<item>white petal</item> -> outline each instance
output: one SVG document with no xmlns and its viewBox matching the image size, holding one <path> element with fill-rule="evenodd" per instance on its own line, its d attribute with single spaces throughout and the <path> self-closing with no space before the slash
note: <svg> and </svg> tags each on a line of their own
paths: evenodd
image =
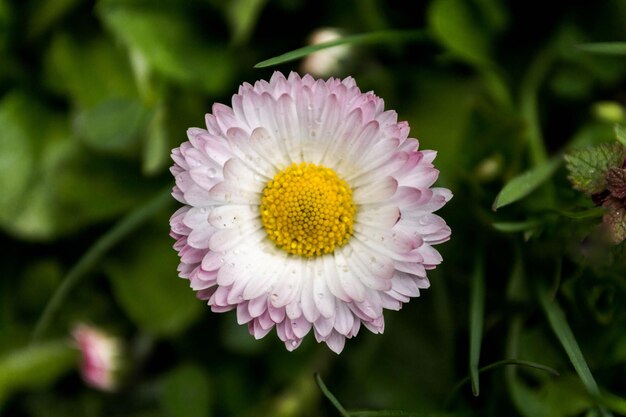
<svg viewBox="0 0 626 417">
<path fill-rule="evenodd" d="M 355 250 L 352 255 L 346 259 L 353 273 L 357 274 L 358 278 L 366 287 L 380 291 L 385 291 L 391 288 L 391 278 L 395 270 L 393 261 L 384 255 L 369 251 L 362 245 L 355 241 L 350 243 Z"/>
<path fill-rule="evenodd" d="M 261 158 L 272 167 L 266 170 L 269 174 L 273 167 L 274 174 L 271 174 L 271 178 L 279 171 L 292 164 L 279 141 L 264 127 L 259 127 L 253 131 L 250 137 L 250 145 Z M 257 162 L 261 162 L 260 158 Z"/>
<path fill-rule="evenodd" d="M 258 317 L 262 315 L 267 309 L 267 296 L 261 296 L 251 299 L 248 303 L 248 311 L 252 317 Z M 244 293 L 244 299 L 245 297 L 245 291 Z"/>
<path fill-rule="evenodd" d="M 210 246 L 211 250 L 219 252 L 226 252 L 238 246 L 243 242 L 250 243 L 256 243 L 266 237 L 265 231 L 259 230 L 263 227 L 260 223 L 252 222 L 246 222 L 239 227 L 228 229 L 217 230 L 210 238 Z"/>
<path fill-rule="evenodd" d="M 218 271 L 217 282 L 220 287 L 224 287 L 232 285 L 238 277 L 234 262 L 225 262 L 222 266 Z"/>
<path fill-rule="evenodd" d="M 280 261 L 285 267 L 284 271 L 277 279 L 271 293 L 271 304 L 275 307 L 283 307 L 293 302 L 297 297 L 299 302 L 299 296 L 303 280 L 303 272 L 304 266 L 302 262 L 292 261 L 288 261 L 286 255 L 283 255 Z"/>
<path fill-rule="evenodd" d="M 339 333 L 343 335 L 348 335 L 352 329 L 354 320 L 353 314 L 347 306 L 343 303 L 336 303 L 335 323 L 334 328 Z"/>
<path fill-rule="evenodd" d="M 351 302 L 352 298 L 347 295 L 347 294 L 341 285 L 340 282 L 334 255 L 327 255 L 322 258 L 324 265 L 324 276 L 326 280 L 326 283 L 331 293 L 340 300 L 347 302 Z M 340 303 L 336 303 L 339 305 Z"/>
<path fill-rule="evenodd" d="M 312 323 L 307 320 L 303 315 L 299 318 L 291 321 L 291 325 L 294 335 L 298 338 L 302 338 L 308 334 L 312 327 Z"/>
<path fill-rule="evenodd" d="M 204 227 L 208 222 L 209 212 L 207 208 L 191 207 L 185 214 L 182 221 L 187 227 L 192 228 Z"/>
<path fill-rule="evenodd" d="M 260 204 L 262 188 L 244 188 L 250 185 L 245 183 L 241 184 L 224 180 L 213 187 L 207 194 L 208 194 L 202 202 L 206 201 L 207 196 L 214 201 L 230 204 Z M 188 197 L 187 193 L 185 193 L 186 200 Z M 193 204 L 197 206 L 202 204 Z"/>
<path fill-rule="evenodd" d="M 205 249 L 209 248 L 210 244 L 210 240 L 213 235 L 217 230 L 209 225 L 208 226 L 194 228 L 191 232 L 188 237 L 188 243 L 191 247 L 201 249 Z"/>
<path fill-rule="evenodd" d="M 314 274 L 314 278 L 313 289 L 315 304 L 321 315 L 325 317 L 330 317 L 334 315 L 335 311 L 335 297 L 329 290 L 324 275 L 324 268 L 322 259 L 318 259 L 314 264 L 315 273 Z"/>
<path fill-rule="evenodd" d="M 284 308 L 276 308 L 274 307 L 270 304 L 268 304 L 268 311 L 270 315 L 270 318 L 276 323 L 282 322 L 285 319 L 286 313 Z"/>
<path fill-rule="evenodd" d="M 356 222 L 362 224 L 384 229 L 391 229 L 400 218 L 400 211 L 398 207 L 387 203 L 388 204 L 370 205 L 365 205 L 359 208 L 356 215 Z"/>
<path fill-rule="evenodd" d="M 239 325 L 247 323 L 252 320 L 253 317 L 249 314 L 248 309 L 248 307 L 246 303 L 241 303 L 237 305 L 237 321 Z"/>
<path fill-rule="evenodd" d="M 314 322 L 314 327 L 316 331 L 322 339 L 325 338 L 332 332 L 335 321 L 334 315 L 328 318 L 321 316 Z"/>
<path fill-rule="evenodd" d="M 384 202 L 393 196 L 396 191 L 398 184 L 396 180 L 392 177 L 385 177 L 371 183 L 357 188 L 353 190 L 353 199 L 355 203 L 359 205 L 364 204 L 368 204 Z"/>
<path fill-rule="evenodd" d="M 224 257 L 223 253 L 219 252 L 212 251 L 208 251 L 204 257 L 201 264 L 202 268 L 206 271 L 213 271 L 219 269 L 223 265 L 224 261 Z"/>
<path fill-rule="evenodd" d="M 315 303 L 314 296 L 314 289 L 313 285 L 314 281 L 314 272 L 310 266 L 311 265 L 306 265 L 303 269 L 302 281 L 301 302 L 302 311 L 305 317 L 311 322 L 315 322 L 321 314 Z"/>
<path fill-rule="evenodd" d="M 353 250 L 347 246 L 335 251 L 335 256 L 336 266 L 339 277 L 339 283 L 347 295 L 353 300 L 358 301 L 363 301 L 365 294 L 365 288 L 364 286 L 355 274 L 350 268 L 346 259 Z"/>
<path fill-rule="evenodd" d="M 330 336 L 325 339 L 324 341 L 328 346 L 331 350 L 337 354 L 340 354 L 343 349 L 345 345 L 345 337 L 337 332 L 333 332 Z"/>
<path fill-rule="evenodd" d="M 259 217 L 258 206 L 252 205 L 246 205 L 228 204 L 220 206 L 214 208 L 209 215 L 208 220 L 213 226 L 219 229 L 238 228 L 243 226 L 247 222 Z"/>
<path fill-rule="evenodd" d="M 252 299 L 260 296 L 264 294 L 268 294 L 274 282 L 274 277 L 266 271 L 264 273 L 260 273 L 253 276 L 244 290 L 243 295 L 244 299 Z"/>
</svg>

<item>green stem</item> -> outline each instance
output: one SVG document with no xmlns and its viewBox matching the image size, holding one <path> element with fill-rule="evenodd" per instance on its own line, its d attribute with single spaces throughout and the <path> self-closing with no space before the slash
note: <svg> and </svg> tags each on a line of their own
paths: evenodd
<svg viewBox="0 0 626 417">
<path fill-rule="evenodd" d="M 100 259 L 114 246 L 157 212 L 165 207 L 172 201 L 169 186 L 167 192 L 162 192 L 147 203 L 129 214 L 122 219 L 111 229 L 95 242 L 66 275 L 47 304 L 37 322 L 31 335 L 31 345 L 40 340 L 49 326 L 54 316 L 58 311 L 70 292 L 79 282 L 82 277 L 97 264 Z"/>
<path fill-rule="evenodd" d="M 350 417 L 350 415 L 333 394 L 329 390 L 326 386 L 318 373 L 315 373 L 315 379 L 317 384 L 322 392 L 326 397 L 334 406 L 340 414 L 341 416 L 346 417 Z"/>
</svg>

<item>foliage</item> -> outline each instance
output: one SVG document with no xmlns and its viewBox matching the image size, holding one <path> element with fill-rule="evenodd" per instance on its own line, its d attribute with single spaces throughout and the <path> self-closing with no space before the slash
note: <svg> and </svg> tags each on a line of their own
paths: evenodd
<svg viewBox="0 0 626 417">
<path fill-rule="evenodd" d="M 433 0 L 409 3 L 396 0 L 307 1 L 303 0 L 75 0 L 23 2 L 0 0 L 0 331 L 0 415 L 46 417 L 73 415 L 142 417 L 181 416 L 457 416 L 462 415 L 556 417 L 626 415 L 626 245 L 625 172 L 626 120 L 626 2 L 559 2 L 549 10 L 528 2 L 496 0 Z M 452 240 L 440 247 L 445 262 L 429 275 L 433 286 L 400 311 L 387 313 L 385 335 L 358 334 L 338 357 L 308 338 L 296 352 L 288 353 L 273 334 L 257 342 L 232 318 L 212 314 L 177 275 L 177 260 L 168 235 L 168 219 L 177 204 L 162 190 L 172 188 L 169 152 L 184 140 L 187 127 L 202 126 L 213 102 L 227 103 L 239 84 L 271 76 L 273 70 L 305 72 L 300 58 L 339 44 L 351 51 L 330 76 L 354 76 L 363 90 L 373 90 L 409 124 L 422 149 L 436 149 L 440 182 L 456 195 L 441 213 L 453 230 Z M 78 352 L 70 342 L 71 327 L 78 322 L 90 322 L 108 330 L 126 343 L 126 371 L 119 392 L 101 393 L 80 381 Z M 323 26 L 336 26 L 346 37 L 321 45 L 306 45 L 310 33 Z"/>
</svg>

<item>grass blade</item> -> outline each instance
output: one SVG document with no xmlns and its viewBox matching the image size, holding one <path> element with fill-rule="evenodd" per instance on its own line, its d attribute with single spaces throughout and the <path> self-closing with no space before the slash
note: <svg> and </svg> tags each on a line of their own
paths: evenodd
<svg viewBox="0 0 626 417">
<path fill-rule="evenodd" d="M 340 45 L 349 44 L 366 44 L 394 42 L 421 41 L 427 39 L 426 31 L 422 30 L 386 30 L 352 35 L 322 43 L 303 47 L 257 63 L 253 68 L 263 68 L 284 63 L 298 59 L 320 50 Z"/>
<path fill-rule="evenodd" d="M 606 391 L 602 391 L 599 398 L 597 398 L 600 404 L 613 411 L 622 415 L 626 415 L 626 399 Z"/>
<path fill-rule="evenodd" d="M 493 222 L 492 226 L 495 230 L 506 233 L 512 233 L 525 231 L 537 228 L 543 224 L 540 220 L 534 219 L 529 220 L 516 222 Z"/>
<path fill-rule="evenodd" d="M 162 192 L 147 203 L 129 214 L 121 220 L 90 247 L 87 251 L 66 275 L 47 304 L 37 322 L 31 335 L 31 344 L 36 342 L 41 338 L 59 309 L 71 291 L 85 274 L 114 246 L 157 212 L 173 201 L 170 196 L 171 192 L 169 186 L 166 192 Z"/>
<path fill-rule="evenodd" d="M 453 412 L 449 413 L 441 412 L 418 412 L 414 411 L 392 410 L 383 410 L 379 411 L 350 411 L 350 417 L 468 417 L 474 415 L 472 412 Z"/>
<path fill-rule="evenodd" d="M 560 374 L 554 369 L 548 366 L 530 361 L 515 359 L 504 359 L 490 364 L 478 369 L 479 374 L 504 366 L 523 366 L 541 370 L 556 376 L 560 376 Z M 461 387 L 471 381 L 471 377 L 468 375 L 457 383 L 450 392 L 445 403 L 447 409 L 451 405 L 451 401 L 456 393 L 460 390 Z"/>
<path fill-rule="evenodd" d="M 626 55 L 626 42 L 600 42 L 596 43 L 589 43 L 581 44 L 577 45 L 577 48 L 585 52 L 597 54 L 610 55 Z"/>
<path fill-rule="evenodd" d="M 538 291 L 538 296 L 541 306 L 547 317 L 550 325 L 573 365 L 582 382 L 586 389 L 593 398 L 600 398 L 600 390 L 586 362 L 575 337 L 567 322 L 565 315 L 556 300 L 550 299 L 548 290 L 541 288 Z"/>
<path fill-rule="evenodd" d="M 479 395 L 479 371 L 478 367 L 480 358 L 481 343 L 483 327 L 485 289 L 482 253 L 476 257 L 476 263 L 473 275 L 472 282 L 470 306 L 470 315 L 469 330 L 470 334 L 469 369 L 472 387 L 472 391 L 475 397 Z"/>
<path fill-rule="evenodd" d="M 525 197 L 541 185 L 551 177 L 559 166 L 562 159 L 561 157 L 555 157 L 517 176 L 508 182 L 498 194 L 491 208 L 495 211 L 500 208 L 515 202 Z"/>
</svg>

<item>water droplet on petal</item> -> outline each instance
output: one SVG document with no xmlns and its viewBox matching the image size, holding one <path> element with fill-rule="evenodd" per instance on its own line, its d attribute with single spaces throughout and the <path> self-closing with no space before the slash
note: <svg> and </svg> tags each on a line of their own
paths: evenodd
<svg viewBox="0 0 626 417">
<path fill-rule="evenodd" d="M 293 340 L 291 342 L 291 346 L 295 348 L 296 346 L 297 348 L 298 342 L 294 340 Z"/>
<path fill-rule="evenodd" d="M 217 170 L 214 168 L 209 168 L 207 172 L 207 176 L 210 178 L 214 178 L 217 174 Z"/>
</svg>

